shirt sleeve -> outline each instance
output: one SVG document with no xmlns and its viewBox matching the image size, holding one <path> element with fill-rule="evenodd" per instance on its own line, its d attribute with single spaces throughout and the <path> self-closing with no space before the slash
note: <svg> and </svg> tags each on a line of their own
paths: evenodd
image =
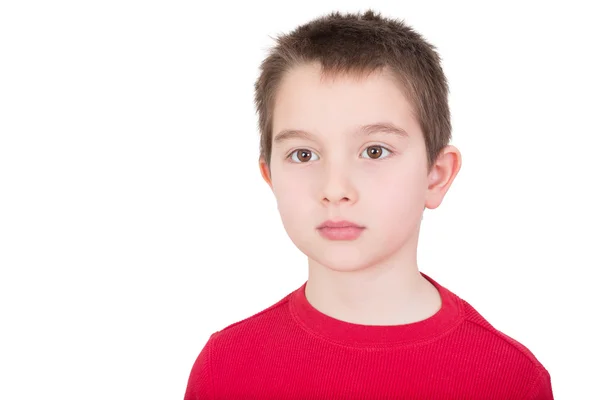
<svg viewBox="0 0 600 400">
<path fill-rule="evenodd" d="M 542 368 L 539 375 L 525 400 L 554 400 L 551 384 L 551 379 L 549 374 L 547 370 Z"/>
<path fill-rule="evenodd" d="M 193 366 L 189 377 L 184 399 L 185 400 L 209 400 L 215 397 L 212 379 L 213 378 L 211 370 L 211 351 L 213 334 L 202 349 Z"/>
</svg>

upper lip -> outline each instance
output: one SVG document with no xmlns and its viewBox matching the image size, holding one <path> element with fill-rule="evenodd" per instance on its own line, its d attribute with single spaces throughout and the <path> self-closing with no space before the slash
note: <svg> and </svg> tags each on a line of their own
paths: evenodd
<svg viewBox="0 0 600 400">
<path fill-rule="evenodd" d="M 327 220 L 317 227 L 317 229 L 326 228 L 334 228 L 355 227 L 362 228 L 364 227 L 357 224 L 350 221 L 343 220 L 335 221 L 331 220 Z"/>
</svg>

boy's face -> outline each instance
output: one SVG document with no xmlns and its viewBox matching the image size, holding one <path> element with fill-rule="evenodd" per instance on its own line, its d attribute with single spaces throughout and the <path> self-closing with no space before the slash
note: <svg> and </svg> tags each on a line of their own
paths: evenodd
<svg viewBox="0 0 600 400">
<path fill-rule="evenodd" d="M 350 270 L 391 257 L 410 243 L 416 247 L 421 218 L 425 207 L 434 208 L 438 206 L 460 166 L 460 155 L 454 147 L 448 146 L 439 164 L 428 174 L 426 149 L 422 132 L 407 100 L 389 75 L 375 73 L 360 79 L 353 76 L 336 76 L 334 80 L 322 80 L 319 64 L 313 64 L 294 68 L 286 75 L 277 93 L 273 115 L 273 141 L 270 176 L 264 159 L 260 161 L 261 173 L 274 192 L 284 227 L 294 244 L 312 260 L 335 270 Z M 326 220 L 347 220 L 365 227 L 358 238 L 351 240 L 330 240 L 320 234 L 317 227 Z M 388 130 L 374 128 L 369 135 L 361 133 L 360 127 L 375 124 L 393 125 L 406 134 L 392 133 Z M 311 138 L 291 135 L 279 142 L 277 137 L 284 129 L 308 132 Z"/>
</svg>

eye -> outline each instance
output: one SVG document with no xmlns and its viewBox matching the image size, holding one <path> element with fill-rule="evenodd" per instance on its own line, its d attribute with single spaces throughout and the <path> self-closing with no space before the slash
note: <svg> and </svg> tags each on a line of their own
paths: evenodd
<svg viewBox="0 0 600 400">
<path fill-rule="evenodd" d="M 287 158 L 291 158 L 295 163 L 305 163 L 311 160 L 311 156 L 317 155 L 310 150 L 306 149 L 297 149 L 292 152 Z M 370 146 L 362 153 L 367 152 L 368 158 L 373 159 L 387 158 L 390 155 L 382 157 L 383 152 L 387 152 L 388 154 L 392 154 L 392 152 L 386 148 L 379 145 Z"/>
<path fill-rule="evenodd" d="M 304 163 L 311 160 L 310 159 L 311 155 L 315 155 L 312 151 L 305 149 L 297 149 L 299 150 L 295 150 L 287 157 L 293 160 L 294 160 L 294 156 L 298 155 L 298 161 L 293 162 L 300 163 Z"/>
<path fill-rule="evenodd" d="M 368 153 L 368 157 L 372 159 L 377 159 L 381 158 L 382 152 L 386 151 L 387 152 L 391 154 L 391 151 L 386 148 L 382 146 L 377 145 L 375 146 L 370 146 L 364 150 Z"/>
</svg>

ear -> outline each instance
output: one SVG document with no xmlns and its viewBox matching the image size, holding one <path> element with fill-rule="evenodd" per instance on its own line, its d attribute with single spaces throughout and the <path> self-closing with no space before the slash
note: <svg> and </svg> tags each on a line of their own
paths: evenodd
<svg viewBox="0 0 600 400">
<path fill-rule="evenodd" d="M 261 156 L 259 160 L 259 167 L 262 177 L 272 190 L 274 188 L 272 187 L 271 174 L 269 168 L 264 158 L 264 157 Z"/>
<path fill-rule="evenodd" d="M 462 159 L 460 151 L 454 146 L 448 145 L 441 151 L 428 176 L 428 185 L 425 206 L 430 209 L 435 209 L 440 205 L 444 197 L 460 169 L 462 164 Z"/>
</svg>

